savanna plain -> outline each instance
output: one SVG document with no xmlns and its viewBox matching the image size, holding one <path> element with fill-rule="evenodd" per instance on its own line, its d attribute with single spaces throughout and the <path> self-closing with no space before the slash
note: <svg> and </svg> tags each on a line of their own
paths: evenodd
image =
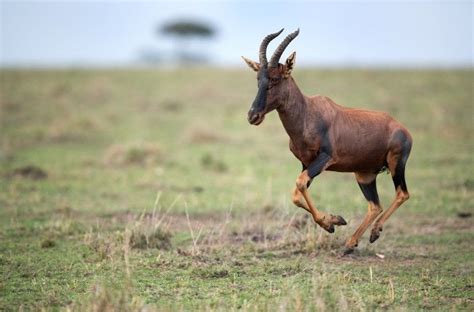
<svg viewBox="0 0 474 312">
<path fill-rule="evenodd" d="M 341 105 L 386 111 L 410 129 L 415 143 L 405 172 L 411 197 L 386 223 L 380 239 L 373 244 L 368 243 L 369 229 L 353 255 L 340 257 L 345 241 L 363 219 L 368 206 L 352 174 L 324 172 L 311 185 L 310 192 L 321 210 L 343 216 L 349 224 L 330 235 L 313 223 L 305 211 L 292 205 L 290 194 L 301 166 L 288 149 L 288 138 L 276 113 L 271 113 L 259 127 L 249 126 L 245 115 L 256 93 L 255 73 L 244 70 L 193 69 L 169 70 L 1 70 L 0 231 L 0 310 L 37 309 L 102 310 L 239 310 L 258 311 L 405 310 L 474 311 L 474 269 L 473 86 L 473 70 L 357 70 L 295 69 L 293 75 L 305 95 L 325 94 Z M 395 195 L 390 175 L 381 172 L 376 181 L 383 206 L 387 208 Z"/>
</svg>

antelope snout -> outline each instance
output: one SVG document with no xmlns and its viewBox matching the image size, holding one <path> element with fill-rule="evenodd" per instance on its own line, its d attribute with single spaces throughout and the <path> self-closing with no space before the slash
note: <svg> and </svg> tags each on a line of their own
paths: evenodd
<svg viewBox="0 0 474 312">
<path fill-rule="evenodd" d="M 264 114 L 261 112 L 257 113 L 253 110 L 251 109 L 248 113 L 248 118 L 247 118 L 249 123 L 253 125 L 258 125 L 262 122 L 264 118 Z"/>
</svg>

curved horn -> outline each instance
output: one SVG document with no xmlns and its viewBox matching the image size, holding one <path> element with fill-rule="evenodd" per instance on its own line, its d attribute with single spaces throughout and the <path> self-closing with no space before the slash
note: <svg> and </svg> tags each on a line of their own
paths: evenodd
<svg viewBox="0 0 474 312">
<path fill-rule="evenodd" d="M 288 35 L 282 42 L 275 51 L 270 61 L 270 67 L 276 67 L 278 64 L 280 58 L 286 48 L 289 44 L 299 33 L 299 27 L 296 31 Z"/>
<path fill-rule="evenodd" d="M 282 33 L 284 29 L 283 27 L 281 30 L 275 33 L 270 34 L 265 37 L 262 42 L 260 46 L 259 53 L 259 60 L 262 67 L 263 67 L 267 66 L 268 62 L 266 56 L 266 51 L 267 47 L 271 40 L 272 40 Z"/>
</svg>

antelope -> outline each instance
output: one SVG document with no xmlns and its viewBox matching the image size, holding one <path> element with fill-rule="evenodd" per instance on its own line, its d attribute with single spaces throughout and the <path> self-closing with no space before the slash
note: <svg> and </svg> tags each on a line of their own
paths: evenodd
<svg viewBox="0 0 474 312">
<path fill-rule="evenodd" d="M 309 185 L 322 171 L 353 172 L 357 182 L 368 204 L 368 211 L 362 222 L 350 238 L 346 241 L 343 255 L 352 253 L 357 246 L 361 237 L 373 222 L 370 239 L 371 244 L 378 239 L 386 221 L 409 197 L 405 177 L 405 168 L 412 146 L 412 137 L 405 127 L 386 113 L 345 107 L 337 104 L 328 97 L 319 95 L 307 97 L 301 92 L 291 74 L 295 64 L 295 52 L 291 53 L 284 64 L 279 63 L 282 54 L 291 41 L 299 35 L 299 29 L 287 36 L 276 49 L 269 63 L 266 57 L 267 45 L 275 38 L 283 32 L 281 31 L 267 35 L 259 47 L 259 63 L 241 56 L 246 64 L 257 73 L 258 91 L 248 113 L 248 123 L 257 126 L 262 123 L 267 113 L 276 110 L 289 137 L 289 149 L 302 164 L 302 171 L 296 180 L 296 186 L 292 193 L 292 200 L 295 205 L 304 209 L 311 214 L 314 222 L 330 233 L 335 231 L 334 226 L 341 226 L 347 224 L 343 217 L 332 215 L 317 209 L 308 192 Z M 384 212 L 379 200 L 376 184 L 376 176 L 385 169 L 390 171 L 395 188 L 396 196 L 388 209 Z"/>
</svg>

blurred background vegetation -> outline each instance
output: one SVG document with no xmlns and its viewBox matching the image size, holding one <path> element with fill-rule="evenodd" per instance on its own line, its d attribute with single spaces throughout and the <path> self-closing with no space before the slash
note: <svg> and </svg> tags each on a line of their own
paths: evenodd
<svg viewBox="0 0 474 312">
<path fill-rule="evenodd" d="M 472 217 L 474 202 L 473 157 L 473 79 L 469 3 L 339 3 L 277 2 L 271 15 L 267 4 L 197 2 L 169 2 L 105 4 L 97 3 L 1 2 L 2 43 L 0 107 L 0 310 L 60 308 L 75 310 L 239 310 L 378 310 L 473 310 L 473 230 Z M 350 223 L 331 236 L 314 225 L 303 210 L 291 205 L 290 194 L 301 166 L 288 149 L 288 138 L 276 113 L 270 114 L 259 128 L 248 125 L 245 115 L 256 93 L 255 74 L 239 61 L 240 54 L 255 59 L 263 36 L 284 26 L 288 31 L 301 26 L 302 32 L 286 53 L 296 49 L 299 57 L 293 75 L 304 94 L 325 94 L 341 105 L 388 112 L 411 130 L 415 144 L 406 170 L 411 199 L 389 219 L 377 244 L 370 245 L 364 235 L 357 253 L 351 258 L 338 258 L 341 247 L 363 218 L 367 206 L 352 174 L 323 172 L 310 189 L 320 209 L 344 216 Z M 384 174 L 378 179 L 380 197 L 385 208 L 394 196 L 391 178 Z"/>
</svg>

